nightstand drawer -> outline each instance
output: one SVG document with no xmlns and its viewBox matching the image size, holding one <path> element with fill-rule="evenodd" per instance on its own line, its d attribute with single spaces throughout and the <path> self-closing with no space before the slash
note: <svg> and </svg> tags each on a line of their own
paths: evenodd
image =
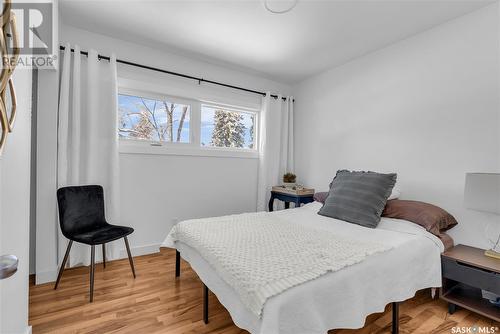
<svg viewBox="0 0 500 334">
<path fill-rule="evenodd" d="M 443 277 L 482 289 L 499 294 L 500 294 L 500 285 L 499 283 L 500 275 L 495 273 L 477 268 L 446 257 L 442 257 L 442 273 Z"/>
</svg>

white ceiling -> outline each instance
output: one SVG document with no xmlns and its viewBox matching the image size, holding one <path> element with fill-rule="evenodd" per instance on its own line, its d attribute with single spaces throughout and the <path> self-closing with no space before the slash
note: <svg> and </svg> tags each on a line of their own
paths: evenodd
<svg viewBox="0 0 500 334">
<path fill-rule="evenodd" d="M 119 1 L 115 0 L 95 1 L 61 0 L 60 7 L 63 22 L 84 29 L 158 48 L 172 51 L 219 64 L 234 66 L 255 72 L 284 83 L 294 83 L 326 69 L 340 64 L 482 7 L 495 1 L 472 0 L 446 1 L 422 0 L 418 1 L 400 0 L 381 1 L 377 0 L 323 1 L 300 0 L 291 12 L 284 14 L 273 14 L 265 10 L 261 0 L 247 1 Z"/>
</svg>

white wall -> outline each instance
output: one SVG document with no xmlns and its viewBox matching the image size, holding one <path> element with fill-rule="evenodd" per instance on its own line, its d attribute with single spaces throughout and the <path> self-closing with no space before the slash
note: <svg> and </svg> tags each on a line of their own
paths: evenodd
<svg viewBox="0 0 500 334">
<path fill-rule="evenodd" d="M 6 146 L 0 161 L 0 254 L 15 254 L 19 260 L 18 271 L 11 277 L 0 281 L 0 333 L 11 334 L 28 332 L 28 287 L 29 265 L 29 221 L 30 199 L 30 148 L 31 116 L 31 71 L 19 67 L 14 73 L 13 78 L 17 96 L 17 115 L 13 132 L 8 136 Z"/>
<path fill-rule="evenodd" d="M 166 155 L 122 154 L 120 156 L 121 204 L 121 222 L 114 222 L 134 227 L 135 233 L 129 237 L 134 256 L 156 251 L 170 229 L 174 221 L 189 218 L 219 215 L 256 210 L 257 159 Z M 53 87 L 57 87 L 55 73 L 40 73 L 40 93 L 38 120 L 38 157 L 37 250 L 36 258 L 37 283 L 55 280 L 57 267 L 56 249 L 55 156 L 57 93 Z M 291 87 L 247 73 L 167 53 L 121 40 L 88 32 L 63 24 L 60 29 L 60 43 L 79 44 L 84 51 L 94 47 L 100 54 L 108 55 L 114 52 L 119 58 L 248 88 L 276 93 L 290 94 Z M 119 65 L 118 74 L 121 82 L 143 83 L 143 87 L 179 96 L 204 98 L 248 106 L 260 105 L 260 96 L 209 85 L 199 85 L 195 82 L 149 71 Z M 122 241 L 118 245 L 124 255 Z"/>
<path fill-rule="evenodd" d="M 296 105 L 296 145 L 297 171 L 300 181 L 319 190 L 325 190 L 338 169 L 389 171 L 397 172 L 404 199 L 413 199 L 433 203 L 446 209 L 458 219 L 460 225 L 451 231 L 456 242 L 484 247 L 488 246 L 482 233 L 485 222 L 498 220 L 498 216 L 477 213 L 463 208 L 463 193 L 465 172 L 500 172 L 499 81 L 499 19 L 498 4 L 494 4 L 393 45 L 306 80 L 295 87 Z"/>
<path fill-rule="evenodd" d="M 145 247 L 142 252 L 158 249 L 158 244 L 162 242 L 172 225 L 174 219 L 182 220 L 190 218 L 217 216 L 228 214 L 255 211 L 256 206 L 257 164 L 257 159 L 216 158 L 211 157 L 175 156 L 158 156 L 130 154 L 123 154 L 120 159 L 121 169 L 122 218 L 123 222 L 135 228 L 135 233 L 130 236 L 133 247 Z"/>
</svg>

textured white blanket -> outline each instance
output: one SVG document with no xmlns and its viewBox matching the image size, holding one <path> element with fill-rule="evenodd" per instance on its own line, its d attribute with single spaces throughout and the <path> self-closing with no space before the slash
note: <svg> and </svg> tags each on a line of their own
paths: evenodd
<svg viewBox="0 0 500 334">
<path fill-rule="evenodd" d="M 342 238 L 328 231 L 312 229 L 285 220 L 278 215 L 272 213 L 261 212 L 184 221 L 174 226 L 169 235 L 174 241 L 180 241 L 195 249 L 214 269 L 223 280 L 237 292 L 245 306 L 260 318 L 265 303 L 267 299 L 282 292 L 287 289 L 326 274 L 363 261 L 368 255 L 389 250 L 391 246 L 370 242 L 364 242 Z"/>
</svg>

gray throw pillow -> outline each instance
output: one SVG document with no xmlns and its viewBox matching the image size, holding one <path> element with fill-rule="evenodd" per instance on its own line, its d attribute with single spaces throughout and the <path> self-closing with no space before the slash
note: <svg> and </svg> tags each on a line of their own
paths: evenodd
<svg viewBox="0 0 500 334">
<path fill-rule="evenodd" d="M 330 190 L 323 206 L 318 213 L 321 215 L 342 220 L 363 226 L 373 228 L 377 227 L 388 198 L 396 182 L 397 174 L 393 173 L 389 174 L 383 174 L 372 172 L 368 172 L 339 170 L 330 185 Z"/>
</svg>

